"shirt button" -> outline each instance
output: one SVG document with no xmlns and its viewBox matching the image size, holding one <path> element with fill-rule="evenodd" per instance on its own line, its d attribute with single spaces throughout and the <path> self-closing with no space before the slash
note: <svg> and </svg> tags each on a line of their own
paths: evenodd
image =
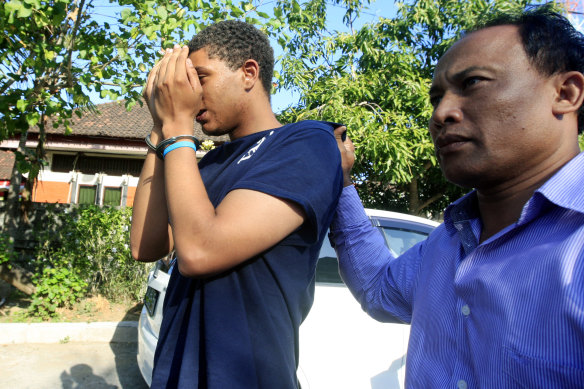
<svg viewBox="0 0 584 389">
<path fill-rule="evenodd" d="M 460 389 L 467 389 L 468 387 L 467 382 L 464 380 L 459 380 L 457 383 L 457 388 Z"/>
<path fill-rule="evenodd" d="M 470 313 L 470 307 L 466 304 L 462 306 L 461 311 L 464 316 L 468 316 Z"/>
</svg>

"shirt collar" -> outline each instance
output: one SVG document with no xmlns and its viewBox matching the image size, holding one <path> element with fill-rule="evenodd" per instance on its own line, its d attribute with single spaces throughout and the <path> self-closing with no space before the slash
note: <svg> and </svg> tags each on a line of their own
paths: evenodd
<svg viewBox="0 0 584 389">
<path fill-rule="evenodd" d="M 531 220 L 545 205 L 545 203 L 549 202 L 557 206 L 584 213 L 584 152 L 582 152 L 567 163 L 536 191 L 532 197 L 525 205 L 518 223 L 521 224 Z M 449 205 L 445 211 L 444 221 L 448 230 L 454 233 L 456 230 L 454 226 L 455 223 L 479 218 L 478 204 L 476 190 L 471 192 Z"/>
<path fill-rule="evenodd" d="M 566 164 L 535 192 L 544 197 L 549 201 L 558 206 L 579 212 L 584 214 L 584 151 L 575 157 Z"/>
</svg>

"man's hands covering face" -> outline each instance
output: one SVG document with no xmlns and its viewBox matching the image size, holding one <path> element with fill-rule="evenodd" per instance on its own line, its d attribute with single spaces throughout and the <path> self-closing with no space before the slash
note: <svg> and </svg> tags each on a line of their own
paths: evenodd
<svg viewBox="0 0 584 389">
<path fill-rule="evenodd" d="M 155 127 L 161 128 L 164 138 L 193 133 L 194 120 L 201 107 L 202 90 L 197 73 L 188 56 L 188 47 L 175 46 L 174 49 L 167 49 L 164 56 L 154 67 L 149 75 L 146 86 L 143 91 L 143 96 L 148 106 L 154 121 Z"/>
</svg>

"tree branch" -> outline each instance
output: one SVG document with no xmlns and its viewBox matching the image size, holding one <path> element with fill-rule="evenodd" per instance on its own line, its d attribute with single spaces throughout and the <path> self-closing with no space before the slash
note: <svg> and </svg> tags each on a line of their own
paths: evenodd
<svg viewBox="0 0 584 389">
<path fill-rule="evenodd" d="M 72 55 L 78 30 L 82 19 L 83 12 L 83 8 L 85 4 L 85 0 L 81 0 L 76 10 L 72 11 L 68 16 L 70 16 L 72 20 L 75 18 L 75 23 L 73 29 L 71 33 L 71 38 L 69 43 L 67 58 L 67 69 L 69 87 L 73 85 L 73 81 L 71 77 Z"/>
<path fill-rule="evenodd" d="M 4 95 L 7 90 L 17 81 L 16 79 L 12 78 L 12 79 L 0 89 L 0 95 Z M 15 74 L 18 76 L 22 76 L 23 72 L 23 64 L 20 64 L 18 71 Z M 28 58 L 32 57 L 33 55 L 32 51 L 31 53 L 30 51 Z"/>
<path fill-rule="evenodd" d="M 28 295 L 32 295 L 36 290 L 33 281 L 34 275 L 25 269 L 13 263 L 9 264 L 3 263 L 5 264 L 0 264 L 0 278 L 13 286 Z"/>
<path fill-rule="evenodd" d="M 437 193 L 429 199 L 422 203 L 416 211 L 416 213 L 418 213 L 439 199 L 443 196 L 443 193 Z"/>
</svg>

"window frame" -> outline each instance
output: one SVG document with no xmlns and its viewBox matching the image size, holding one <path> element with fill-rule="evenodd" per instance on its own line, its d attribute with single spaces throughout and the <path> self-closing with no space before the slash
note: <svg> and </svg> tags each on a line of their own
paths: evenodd
<svg viewBox="0 0 584 389">
<path fill-rule="evenodd" d="M 104 206 L 121 206 L 122 201 L 123 197 L 123 187 L 119 186 L 113 186 L 109 185 L 111 186 L 103 186 L 103 194 L 101 197 L 101 204 L 97 204 L 99 205 Z M 111 190 L 115 190 L 119 191 L 119 199 L 118 204 L 114 205 L 110 204 L 106 204 L 106 192 L 109 188 Z"/>
<path fill-rule="evenodd" d="M 96 205 L 96 201 L 98 197 L 98 193 L 99 185 L 97 184 L 78 184 L 77 193 L 76 204 L 81 205 Z M 82 203 L 80 202 L 81 194 L 83 188 L 94 188 L 94 195 L 93 202 L 91 203 Z"/>
</svg>

